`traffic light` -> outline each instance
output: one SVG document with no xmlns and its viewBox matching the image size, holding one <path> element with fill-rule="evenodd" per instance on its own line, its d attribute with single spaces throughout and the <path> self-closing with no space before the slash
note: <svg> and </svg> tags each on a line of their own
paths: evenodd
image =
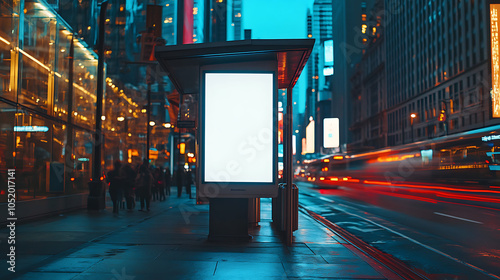
<svg viewBox="0 0 500 280">
<path fill-rule="evenodd" d="M 441 110 L 439 117 L 439 121 L 442 122 L 446 121 L 446 116 L 445 112 L 446 114 L 445 110 Z"/>
</svg>

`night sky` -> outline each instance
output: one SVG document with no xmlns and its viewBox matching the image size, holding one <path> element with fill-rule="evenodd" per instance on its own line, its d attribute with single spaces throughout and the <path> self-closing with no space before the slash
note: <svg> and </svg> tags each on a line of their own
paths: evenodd
<svg viewBox="0 0 500 280">
<path fill-rule="evenodd" d="M 312 9 L 314 0 L 244 0 L 242 17 L 243 25 L 243 29 L 252 29 L 252 39 L 292 39 L 307 38 L 307 9 Z M 307 83 L 305 72 L 303 72 L 294 91 L 294 101 L 298 103 L 296 108 L 301 114 L 305 109 L 305 92 Z"/>
</svg>

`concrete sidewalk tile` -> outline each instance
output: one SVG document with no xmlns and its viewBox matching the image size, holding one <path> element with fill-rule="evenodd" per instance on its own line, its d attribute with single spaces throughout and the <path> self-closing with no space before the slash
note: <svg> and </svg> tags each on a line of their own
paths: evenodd
<svg viewBox="0 0 500 280">
<path fill-rule="evenodd" d="M 251 262 L 274 263 L 280 263 L 281 261 L 280 257 L 276 254 L 254 253 L 243 253 L 227 252 L 223 251 L 219 252 L 197 252 L 183 251 L 179 252 L 169 251 L 164 251 L 156 260 L 174 260 L 197 261 L 214 261 L 227 262 L 225 261 L 234 262 Z"/>
<path fill-rule="evenodd" d="M 70 280 L 150 280 L 173 279 L 193 280 L 208 279 L 212 278 L 195 278 L 200 276 L 194 276 L 190 277 L 189 275 L 182 276 L 178 276 L 178 278 L 174 278 L 170 275 L 165 273 L 166 274 L 156 273 L 158 274 L 152 273 L 143 273 L 139 275 L 131 275 L 127 273 L 123 274 L 120 272 L 115 272 L 115 274 L 111 273 L 83 273 Z"/>
<path fill-rule="evenodd" d="M 384 278 L 384 277 L 368 265 L 353 265 L 325 264 L 314 264 L 292 263 L 284 263 L 286 274 L 290 277 L 300 277 L 301 279 L 304 277 L 320 277 L 329 278 L 327 277 L 335 278 L 376 279 Z"/>
<path fill-rule="evenodd" d="M 83 272 L 94 265 L 103 259 L 97 258 L 63 258 L 65 259 L 60 259 L 53 262 L 44 266 L 39 267 L 33 271 L 46 272 L 70 272 L 79 273 Z"/>
<path fill-rule="evenodd" d="M 92 258 L 96 258 L 109 259 L 113 258 L 120 259 L 128 259 L 153 260 L 157 258 L 160 253 L 168 249 L 177 248 L 177 246 L 161 245 L 133 245 L 111 244 L 95 244 L 90 246 L 71 254 L 66 257 L 69 258 L 86 258 L 84 257 Z"/>
<path fill-rule="evenodd" d="M 50 255 L 17 255 L 16 259 L 16 263 L 15 267 L 16 273 L 23 271 L 28 268 L 36 264 L 41 262 L 50 257 L 52 256 Z M 8 270 L 6 269 L 11 266 L 5 262 L 8 260 L 2 256 L 0 259 L 2 263 L 2 265 L 5 264 L 0 271 L 0 279 L 7 279 L 7 277 L 11 277 L 15 274 Z M 6 252 L 6 250 L 4 251 L 0 251 L 2 252 Z"/>
<path fill-rule="evenodd" d="M 22 275 L 14 279 L 19 280 L 35 280 L 33 279 L 40 280 L 70 280 L 79 275 L 77 274 L 79 273 L 57 273 L 37 272 L 29 272 L 27 273 Z"/>
<path fill-rule="evenodd" d="M 286 276 L 285 272 L 281 263 L 271 263 L 249 262 L 217 262 L 217 268 L 215 272 L 215 277 L 224 277 L 221 279 L 233 279 L 237 277 L 246 276 L 250 276 L 254 279 L 259 279 L 262 277 L 284 277 Z"/>
<path fill-rule="evenodd" d="M 259 227 L 250 228 L 248 233 L 254 237 L 244 242 L 208 242 L 208 205 L 196 205 L 194 200 L 171 198 L 164 202 L 154 202 L 152 212 L 146 213 L 135 211 L 121 213 L 117 216 L 107 212 L 92 213 L 85 211 L 78 211 L 61 218 L 50 219 L 46 225 L 41 221 L 36 223 L 41 227 L 25 227 L 23 233 L 26 241 L 18 248 L 30 256 L 48 256 L 71 249 L 79 249 L 75 251 L 68 251 L 69 255 L 31 271 L 24 279 L 97 279 L 127 279 L 131 280 L 152 279 L 229 279 L 233 280 L 246 279 L 254 280 L 309 279 L 374 279 L 383 277 L 358 256 L 352 253 L 334 234 L 303 214 L 299 212 L 299 230 L 294 233 L 294 244 L 290 247 L 285 246 L 278 231 L 272 225 L 269 219 L 262 219 Z M 270 199 L 262 199 L 263 217 L 270 217 Z M 55 230 L 56 235 L 49 234 Z"/>
<path fill-rule="evenodd" d="M 229 278 L 231 280 L 279 280 L 288 280 L 291 279 L 286 276 L 287 275 L 279 276 L 260 276 L 257 278 L 251 274 L 246 274 L 248 275 L 236 275 Z M 220 276 L 216 275 L 213 277 L 209 279 L 214 280 L 228 280 L 229 279 L 224 276 Z"/>
<path fill-rule="evenodd" d="M 320 264 L 324 264 L 329 263 L 321 257 L 323 256 L 315 255 L 283 255 L 285 256 L 281 256 L 281 258 L 282 262 L 295 263 L 301 263 Z"/>
<path fill-rule="evenodd" d="M 83 243 L 80 241 L 63 241 L 59 242 L 50 240 L 33 242 L 29 240 L 23 240 L 18 238 L 17 240 L 22 240 L 22 242 L 18 241 L 16 245 L 16 254 L 23 255 L 55 255 L 65 251 L 69 249 L 77 247 Z"/>
<path fill-rule="evenodd" d="M 344 256 L 339 256 L 327 255 L 323 254 L 321 255 L 326 262 L 330 264 L 347 264 L 364 265 L 368 265 L 368 263 L 363 260 L 364 259 L 358 257 Z"/>
<path fill-rule="evenodd" d="M 313 251 L 306 246 L 302 247 L 288 247 L 288 255 L 316 255 Z"/>
<path fill-rule="evenodd" d="M 311 244 L 307 244 L 311 246 L 308 248 L 316 254 L 319 255 L 341 256 L 344 257 L 356 258 L 359 257 L 355 254 L 349 249 L 345 247 L 344 246 L 340 247 L 336 245 L 335 246 L 327 247 L 322 246 L 318 247 L 313 246 Z"/>
<path fill-rule="evenodd" d="M 216 262 L 195 261 L 183 261 L 157 260 L 153 261 L 133 260 L 125 260 L 111 259 L 109 260 L 104 260 L 88 269 L 85 273 L 109 273 L 126 271 L 127 275 L 134 276 L 138 276 L 148 274 L 152 274 L 157 275 L 150 279 L 164 279 L 167 275 L 169 279 L 183 279 L 178 277 L 185 275 L 196 276 L 200 279 L 204 279 L 213 275 L 216 266 Z"/>
</svg>

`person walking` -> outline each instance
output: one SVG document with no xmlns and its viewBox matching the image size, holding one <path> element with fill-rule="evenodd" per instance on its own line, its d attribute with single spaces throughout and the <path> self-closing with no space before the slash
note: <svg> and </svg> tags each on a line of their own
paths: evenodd
<svg viewBox="0 0 500 280">
<path fill-rule="evenodd" d="M 151 199 L 153 202 L 157 200 L 159 200 L 159 185 L 160 185 L 158 181 L 159 179 L 158 169 L 156 168 L 151 168 L 150 171 L 153 177 L 152 192 Z"/>
<path fill-rule="evenodd" d="M 121 171 L 121 162 L 118 160 L 114 162 L 114 169 L 107 173 L 107 180 L 109 184 L 109 192 L 113 205 L 113 213 L 118 214 L 120 205 L 122 199 L 123 187 L 123 183 L 124 179 L 123 174 Z"/>
<path fill-rule="evenodd" d="M 136 178 L 136 184 L 140 197 L 140 201 L 141 209 L 138 211 L 144 211 L 145 206 L 147 211 L 150 211 L 151 193 L 153 181 L 153 177 L 150 172 L 147 166 L 147 165 L 142 164 L 139 169 L 139 172 Z"/>
<path fill-rule="evenodd" d="M 165 176 L 162 167 L 159 167 L 157 168 L 158 172 L 158 177 L 156 181 L 158 184 L 159 197 L 159 201 L 163 201 L 166 199 L 165 192 Z"/>
<path fill-rule="evenodd" d="M 188 194 L 190 199 L 192 198 L 191 191 L 191 186 L 193 182 L 192 173 L 190 169 L 189 169 L 184 172 L 184 178 L 183 182 L 186 189 L 186 193 Z"/>
<path fill-rule="evenodd" d="M 182 189 L 184 176 L 183 171 L 178 169 L 178 170 L 175 171 L 174 176 L 175 181 L 177 186 L 177 197 L 180 198 L 182 193 Z"/>
<path fill-rule="evenodd" d="M 172 179 L 171 176 L 170 169 L 167 167 L 165 171 L 165 185 L 166 195 L 169 196 L 170 196 L 170 192 L 171 180 Z"/>
<path fill-rule="evenodd" d="M 135 199 L 134 184 L 136 176 L 136 173 L 134 169 L 130 164 L 125 164 L 127 165 L 124 165 L 122 169 L 123 169 L 124 178 L 125 178 L 123 186 L 125 200 L 126 202 L 126 206 L 128 210 L 131 210 L 135 208 Z"/>
</svg>

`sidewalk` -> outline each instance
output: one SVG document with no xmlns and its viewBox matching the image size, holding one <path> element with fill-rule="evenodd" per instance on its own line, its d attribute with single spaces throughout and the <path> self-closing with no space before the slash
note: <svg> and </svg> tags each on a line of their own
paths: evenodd
<svg viewBox="0 0 500 280">
<path fill-rule="evenodd" d="M 39 280 L 80 279 L 132 280 L 147 279 L 325 279 L 398 279 L 395 275 L 327 229 L 303 213 L 299 213 L 299 230 L 294 233 L 295 239 L 292 247 L 288 247 L 280 240 L 278 232 L 271 227 L 271 199 L 262 199 L 262 210 L 260 226 L 249 231 L 254 238 L 245 243 L 216 243 L 207 241 L 209 205 L 195 205 L 195 199 L 177 198 L 175 192 L 165 201 L 152 203 L 151 212 L 122 211 L 117 215 L 112 215 L 110 205 L 105 211 L 94 213 L 83 210 L 18 226 L 16 230 L 16 273 L 8 272 L 6 263 L 7 245 L 7 230 L 2 228 L 0 250 L 1 264 L 0 279 L 35 279 Z"/>
</svg>

